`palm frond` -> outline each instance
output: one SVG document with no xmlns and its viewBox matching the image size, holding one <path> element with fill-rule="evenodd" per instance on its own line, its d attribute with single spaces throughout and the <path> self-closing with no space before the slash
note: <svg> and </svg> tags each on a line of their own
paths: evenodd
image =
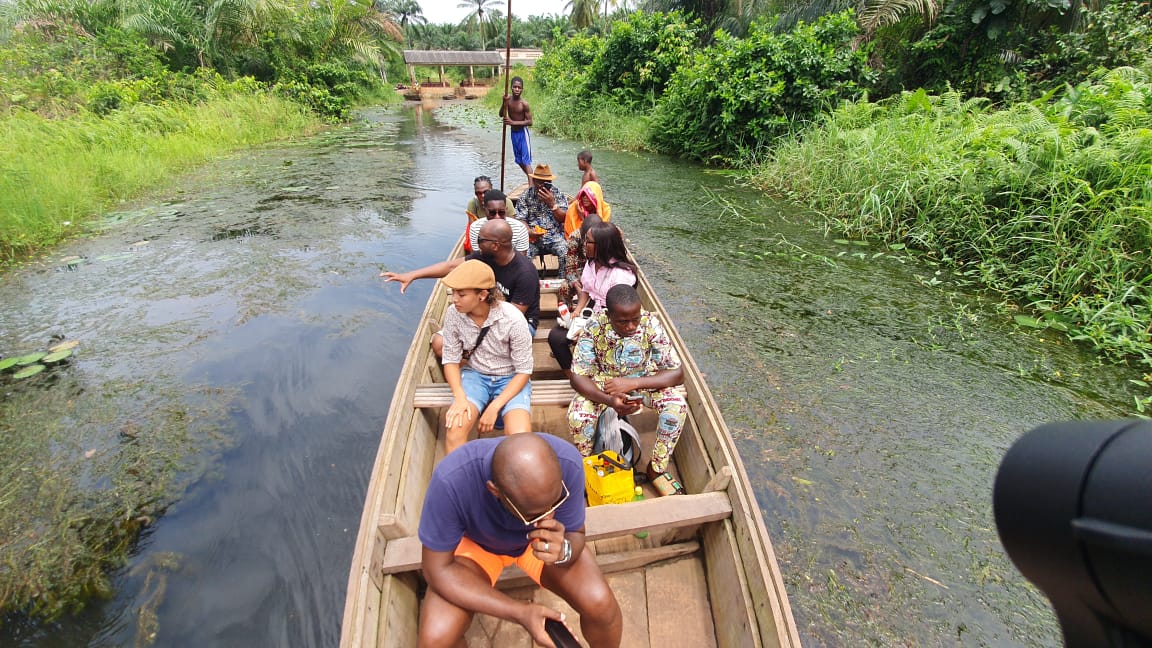
<svg viewBox="0 0 1152 648">
<path fill-rule="evenodd" d="M 941 8 L 938 0 L 872 0 L 865 3 L 859 14 L 859 23 L 865 35 L 869 37 L 882 27 L 898 23 L 908 16 L 920 16 L 928 26 L 933 24 Z"/>
<path fill-rule="evenodd" d="M 813 0 L 809 2 L 794 2 L 779 18 L 775 26 L 776 31 L 788 31 L 794 28 L 799 22 L 811 23 L 825 15 L 836 13 L 852 7 L 856 6 L 856 0 Z"/>
</svg>

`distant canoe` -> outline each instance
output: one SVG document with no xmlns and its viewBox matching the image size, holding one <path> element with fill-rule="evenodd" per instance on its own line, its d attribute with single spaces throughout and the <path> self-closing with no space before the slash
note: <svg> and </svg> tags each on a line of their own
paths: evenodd
<svg viewBox="0 0 1152 648">
<path fill-rule="evenodd" d="M 637 286 L 646 309 L 658 315 L 682 358 L 690 416 L 674 455 L 674 471 L 690 494 L 661 498 L 647 485 L 645 501 L 589 507 L 586 527 L 589 544 L 621 605 L 625 619 L 623 645 L 644 647 L 693 646 L 796 648 L 801 646 L 778 564 L 749 481 L 719 408 L 673 323 L 641 271 Z M 423 500 L 434 464 L 444 455 L 444 414 L 452 398 L 429 343 L 450 303 L 446 288 L 438 281 L 422 316 L 395 389 L 369 485 L 350 573 L 340 643 L 343 648 L 416 647 L 422 580 L 420 574 L 421 544 L 416 536 Z M 535 336 L 532 413 L 534 429 L 567 438 L 566 409 L 574 393 L 550 353 L 546 338 L 555 321 L 555 289 L 543 291 L 541 325 Z M 471 647 L 532 646 L 528 633 L 516 624 L 477 614 L 466 638 Z M 570 627 L 579 634 L 578 616 L 559 597 L 541 589 L 515 567 L 505 570 L 497 586 L 514 598 L 532 599 L 564 611 Z M 629 418 L 642 432 L 646 457 L 653 441 L 656 415 L 648 409 Z M 462 253 L 458 244 L 451 258 Z"/>
</svg>

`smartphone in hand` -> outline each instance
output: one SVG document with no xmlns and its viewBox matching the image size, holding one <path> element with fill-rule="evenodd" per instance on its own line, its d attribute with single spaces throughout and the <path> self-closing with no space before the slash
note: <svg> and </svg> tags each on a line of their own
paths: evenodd
<svg viewBox="0 0 1152 648">
<path fill-rule="evenodd" d="M 625 395 L 624 401 L 628 403 L 641 403 L 643 400 L 643 395 L 636 391 L 632 391 Z"/>
<path fill-rule="evenodd" d="M 546 632 L 556 648 L 582 648 L 578 641 L 567 627 L 562 622 L 549 618 L 545 620 L 545 628 Z"/>
</svg>

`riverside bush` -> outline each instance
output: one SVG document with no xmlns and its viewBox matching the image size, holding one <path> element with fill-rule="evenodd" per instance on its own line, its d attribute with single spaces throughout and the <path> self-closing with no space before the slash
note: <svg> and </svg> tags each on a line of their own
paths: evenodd
<svg viewBox="0 0 1152 648">
<path fill-rule="evenodd" d="M 545 44 L 542 54 L 533 69 L 532 77 L 543 91 L 557 96 L 580 95 L 584 94 L 588 85 L 589 70 L 604 53 L 605 40 L 586 34 L 578 34 L 563 40 L 558 39 Z"/>
<path fill-rule="evenodd" d="M 1116 359 L 1136 357 L 1152 368 L 1152 124 L 1152 82 L 1147 74 L 1132 67 L 1105 72 L 1056 96 L 992 111 L 984 100 L 965 100 L 957 92 L 934 96 L 921 91 L 906 93 L 878 103 L 859 102 L 836 109 L 819 127 L 779 147 L 755 172 L 759 185 L 781 189 L 824 213 L 830 226 L 849 235 L 904 243 L 937 256 L 1019 303 L 1040 312 L 1044 321 Z"/>
<path fill-rule="evenodd" d="M 754 24 L 746 38 L 739 39 L 717 31 L 714 45 L 695 55 L 673 75 L 653 114 L 651 135 L 659 150 L 701 160 L 717 159 L 726 163 L 737 162 L 792 131 L 793 125 L 815 119 L 818 114 L 845 99 L 856 98 L 875 76 L 867 64 L 868 51 L 852 47 L 859 31 L 850 11 L 823 17 L 813 24 L 800 24 L 792 32 L 776 33 L 766 24 Z"/>
<path fill-rule="evenodd" d="M 664 90 L 673 73 L 695 50 L 701 27 L 699 21 L 690 21 L 680 12 L 646 14 L 637 11 L 625 20 L 614 22 L 604 41 L 603 49 L 591 64 L 585 84 L 585 91 L 592 93 L 610 93 L 622 106 L 652 106 Z"/>
</svg>

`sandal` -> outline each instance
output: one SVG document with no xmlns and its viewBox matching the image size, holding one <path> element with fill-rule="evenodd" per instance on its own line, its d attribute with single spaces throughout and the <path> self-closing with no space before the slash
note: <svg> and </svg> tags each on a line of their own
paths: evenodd
<svg viewBox="0 0 1152 648">
<path fill-rule="evenodd" d="M 650 466 L 647 472 L 648 481 L 657 489 L 661 496 L 682 495 L 686 492 L 680 482 L 673 477 L 671 473 L 666 471 L 658 474 L 652 474 Z"/>
</svg>

